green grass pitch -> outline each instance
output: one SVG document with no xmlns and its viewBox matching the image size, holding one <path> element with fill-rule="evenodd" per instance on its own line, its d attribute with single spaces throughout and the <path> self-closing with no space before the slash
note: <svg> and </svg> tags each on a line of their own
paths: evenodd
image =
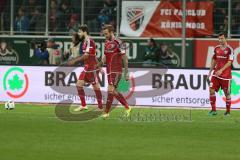
<svg viewBox="0 0 240 160">
<path fill-rule="evenodd" d="M 132 119 L 122 119 L 120 115 L 122 114 L 123 108 L 118 108 L 113 111 L 110 118 L 106 120 L 100 118 L 85 122 L 74 121 L 63 121 L 55 117 L 54 106 L 46 106 L 17 104 L 16 109 L 8 111 L 4 109 L 1 103 L 0 114 L 0 160 L 72 160 L 76 159 L 81 160 L 106 160 L 110 159 L 115 160 L 172 160 L 236 160 L 240 159 L 240 114 L 238 110 L 233 111 L 230 117 L 223 117 L 224 111 L 219 111 L 217 117 L 211 117 L 207 116 L 208 110 L 202 110 L 170 109 L 153 109 L 149 108 L 139 109 L 133 109 L 133 115 Z M 154 120 L 142 119 L 137 117 L 138 113 L 147 115 L 160 113 L 164 116 Z M 190 119 L 175 119 L 173 115 L 183 115 Z"/>
</svg>

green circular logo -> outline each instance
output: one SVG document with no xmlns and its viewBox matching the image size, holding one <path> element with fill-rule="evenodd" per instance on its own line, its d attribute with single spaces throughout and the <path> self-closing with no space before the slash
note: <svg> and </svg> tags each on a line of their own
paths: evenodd
<svg viewBox="0 0 240 160">
<path fill-rule="evenodd" d="M 232 72 L 231 88 L 231 94 L 232 98 L 231 103 L 234 104 L 240 103 L 240 96 L 239 98 L 240 90 L 240 84 L 237 82 L 240 82 L 240 73 L 234 72 Z M 222 89 L 219 93 L 223 100 L 226 101 L 226 99 L 224 95 Z"/>
<path fill-rule="evenodd" d="M 24 96 L 28 89 L 29 83 L 28 77 L 27 74 L 25 74 L 23 69 L 19 67 L 13 67 L 9 69 L 8 69 L 4 75 L 3 82 L 3 86 L 4 90 L 7 94 L 9 97 L 14 98 L 19 98 L 23 96 Z"/>
</svg>

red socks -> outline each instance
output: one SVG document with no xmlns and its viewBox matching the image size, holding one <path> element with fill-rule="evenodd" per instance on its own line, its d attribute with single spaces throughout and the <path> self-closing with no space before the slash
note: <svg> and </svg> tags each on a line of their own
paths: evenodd
<svg viewBox="0 0 240 160">
<path fill-rule="evenodd" d="M 128 103 L 127 102 L 123 95 L 121 93 L 117 93 L 115 96 L 118 101 L 126 108 L 124 109 L 129 109 Z"/>
<path fill-rule="evenodd" d="M 98 90 L 94 90 L 98 104 L 98 108 L 101 109 L 103 108 L 102 103 L 102 95 L 100 89 Z"/>
<path fill-rule="evenodd" d="M 106 104 L 106 108 L 105 112 L 108 113 L 110 111 L 114 96 L 117 100 L 127 109 L 129 109 L 128 103 L 127 102 L 123 95 L 120 93 L 114 94 L 110 92 L 108 92 L 108 95 Z M 84 107 L 86 106 L 85 95 L 84 89 L 79 87 L 77 87 L 78 93 L 79 96 L 81 101 L 81 105 Z M 94 90 L 98 104 L 98 108 L 102 109 L 103 108 L 102 103 L 102 95 L 100 90 Z"/>
<path fill-rule="evenodd" d="M 214 95 L 210 95 L 210 103 L 212 107 L 212 111 L 216 111 L 216 96 Z M 231 99 L 226 99 L 226 111 L 229 112 L 230 112 L 231 106 Z"/>
<path fill-rule="evenodd" d="M 212 107 L 212 111 L 216 111 L 216 96 L 214 95 L 210 95 L 210 103 Z"/>
<path fill-rule="evenodd" d="M 226 111 L 229 112 L 230 112 L 231 104 L 231 99 L 226 99 Z"/>
<path fill-rule="evenodd" d="M 85 93 L 83 89 L 84 88 L 78 87 L 77 87 L 78 94 L 80 98 L 81 102 L 81 104 L 84 108 L 86 105 L 85 97 Z"/>
<path fill-rule="evenodd" d="M 108 92 L 108 96 L 106 106 L 106 112 L 107 114 L 110 110 L 113 100 L 114 96 L 125 108 L 125 109 L 129 109 L 129 106 L 126 100 L 122 94 L 120 93 L 115 94 Z"/>
<path fill-rule="evenodd" d="M 109 112 L 111 108 L 112 102 L 113 102 L 114 94 L 112 92 L 108 92 L 108 96 L 107 99 L 105 112 L 108 113 L 109 113 Z"/>
</svg>

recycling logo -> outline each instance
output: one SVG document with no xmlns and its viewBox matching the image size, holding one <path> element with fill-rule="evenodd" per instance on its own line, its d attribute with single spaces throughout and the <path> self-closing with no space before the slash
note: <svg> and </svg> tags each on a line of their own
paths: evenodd
<svg viewBox="0 0 240 160">
<path fill-rule="evenodd" d="M 231 90 L 231 103 L 234 104 L 240 103 L 240 95 L 239 97 L 240 91 L 240 73 L 238 72 L 232 72 Z M 223 100 L 226 101 L 226 99 L 222 90 L 219 93 Z"/>
<path fill-rule="evenodd" d="M 27 75 L 22 68 L 18 67 L 12 67 L 5 72 L 3 80 L 3 88 L 7 95 L 12 98 L 16 98 L 16 99 L 21 97 L 25 95 L 28 89 L 29 83 L 28 77 Z"/>
<path fill-rule="evenodd" d="M 119 92 L 126 93 L 124 94 L 126 99 L 127 99 L 131 98 L 135 90 L 135 80 L 133 76 L 130 77 L 129 81 L 126 81 L 124 77 L 125 76 L 122 76 L 119 82 L 117 89 Z"/>
</svg>

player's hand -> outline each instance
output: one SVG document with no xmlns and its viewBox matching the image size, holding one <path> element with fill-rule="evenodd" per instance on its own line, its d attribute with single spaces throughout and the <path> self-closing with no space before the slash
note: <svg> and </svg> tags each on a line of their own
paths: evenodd
<svg viewBox="0 0 240 160">
<path fill-rule="evenodd" d="M 70 60 L 66 63 L 70 66 L 71 66 L 75 64 L 75 61 L 74 60 Z"/>
<path fill-rule="evenodd" d="M 36 50 L 38 47 L 38 45 L 36 44 L 34 46 Z"/>
<path fill-rule="evenodd" d="M 129 81 L 130 77 L 129 79 L 129 73 L 127 72 L 125 72 L 124 76 L 126 81 Z"/>
<path fill-rule="evenodd" d="M 211 70 L 207 76 L 207 80 L 210 80 L 211 74 Z"/>
<path fill-rule="evenodd" d="M 222 74 L 222 70 L 221 69 L 219 70 L 215 73 L 216 76 L 220 76 Z"/>
<path fill-rule="evenodd" d="M 101 61 L 99 62 L 98 62 L 97 66 L 96 64 L 97 68 L 101 68 L 103 64 L 103 62 Z"/>
<path fill-rule="evenodd" d="M 99 71 L 101 74 L 105 74 L 104 70 L 103 70 L 100 66 Z"/>
<path fill-rule="evenodd" d="M 68 54 L 70 53 L 65 51 L 63 55 L 66 57 L 68 55 L 70 55 Z"/>
</svg>

